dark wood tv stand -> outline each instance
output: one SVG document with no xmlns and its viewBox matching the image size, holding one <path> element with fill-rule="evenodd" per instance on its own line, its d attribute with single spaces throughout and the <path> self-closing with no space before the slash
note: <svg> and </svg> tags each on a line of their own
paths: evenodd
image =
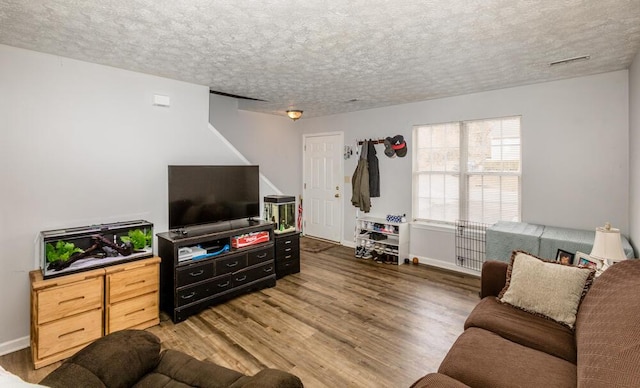
<svg viewBox="0 0 640 388">
<path fill-rule="evenodd" d="M 183 236 L 172 232 L 158 233 L 158 254 L 162 259 L 160 269 L 160 308 L 169 314 L 173 322 L 180 322 L 205 308 L 254 290 L 276 286 L 276 277 L 274 255 L 274 242 L 273 223 L 259 220 L 245 220 L 230 221 L 227 228 L 216 226 L 212 231 Z M 268 241 L 238 248 L 232 247 L 232 238 L 256 232 L 267 232 L 269 237 Z M 207 248 L 212 252 L 222 252 L 210 257 L 180 260 L 179 249 L 196 246 Z M 225 251 L 224 246 L 228 244 L 229 250 Z"/>
</svg>

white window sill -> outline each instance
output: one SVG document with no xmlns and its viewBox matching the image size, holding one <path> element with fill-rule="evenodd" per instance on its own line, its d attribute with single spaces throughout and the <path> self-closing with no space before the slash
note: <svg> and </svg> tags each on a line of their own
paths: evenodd
<svg viewBox="0 0 640 388">
<path fill-rule="evenodd" d="M 438 223 L 433 223 L 421 221 L 414 221 L 410 223 L 411 228 L 423 230 L 428 230 L 442 232 L 455 232 L 456 228 L 454 224 Z"/>
</svg>

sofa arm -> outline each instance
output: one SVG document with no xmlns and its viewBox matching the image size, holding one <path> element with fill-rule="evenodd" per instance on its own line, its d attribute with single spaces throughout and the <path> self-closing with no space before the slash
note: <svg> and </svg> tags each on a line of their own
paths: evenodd
<svg viewBox="0 0 640 388">
<path fill-rule="evenodd" d="M 131 387 L 143 376 L 155 368 L 160 358 L 160 341 L 155 335 L 141 330 L 125 330 L 110 334 L 97 340 L 83 349 L 67 360 L 58 368 L 42 380 L 40 384 L 50 387 L 68 387 L 72 386 L 89 388 L 96 387 Z"/>
<path fill-rule="evenodd" d="M 247 378 L 239 384 L 235 384 L 230 388 L 267 388 L 271 387 L 284 388 L 303 388 L 303 383 L 298 377 L 287 372 L 275 369 L 263 369 L 253 376 Z"/>
<path fill-rule="evenodd" d="M 417 381 L 409 388 L 425 388 L 429 387 L 434 388 L 471 388 L 466 385 L 446 375 L 438 373 L 430 373 Z"/>
<path fill-rule="evenodd" d="M 481 286 L 480 297 L 481 299 L 488 296 L 497 296 L 504 287 L 506 283 L 506 276 L 508 264 L 505 262 L 490 260 L 483 263 L 481 275 Z"/>
</svg>

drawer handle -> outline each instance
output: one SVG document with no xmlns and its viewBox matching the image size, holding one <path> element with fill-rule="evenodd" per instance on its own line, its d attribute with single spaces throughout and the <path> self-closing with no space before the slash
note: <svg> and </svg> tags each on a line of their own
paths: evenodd
<svg viewBox="0 0 640 388">
<path fill-rule="evenodd" d="M 220 288 L 223 288 L 229 286 L 230 282 L 231 281 L 228 281 L 222 284 L 219 283 L 219 284 L 216 285 Z"/>
<path fill-rule="evenodd" d="M 288 240 L 283 243 L 287 244 L 291 244 L 292 242 L 292 240 Z"/>
<path fill-rule="evenodd" d="M 188 295 L 182 295 L 181 298 L 184 299 L 189 299 L 195 296 L 196 293 L 194 292 L 192 292 Z"/>
<path fill-rule="evenodd" d="M 285 264 L 284 262 L 284 267 L 287 267 L 293 265 L 293 262 L 286 262 Z"/>
<path fill-rule="evenodd" d="M 292 251 L 292 248 L 287 248 L 286 247 L 285 252 L 289 252 Z"/>
<path fill-rule="evenodd" d="M 247 279 L 247 276 L 246 275 L 241 278 L 237 278 L 234 280 L 241 282 L 239 281 L 243 281 Z"/>
<path fill-rule="evenodd" d="M 78 297 L 66 300 L 61 301 L 57 304 L 62 305 L 64 303 L 75 302 L 73 301 L 81 300 L 85 298 L 85 296 L 80 296 Z"/>
<path fill-rule="evenodd" d="M 127 316 L 135 314 L 140 312 L 144 312 L 146 310 L 143 308 L 141 309 L 126 313 L 125 316 Z"/>
<path fill-rule="evenodd" d="M 200 271 L 196 272 L 190 272 L 189 275 L 193 277 L 199 276 L 203 274 L 204 272 L 204 271 L 202 268 Z"/>
<path fill-rule="evenodd" d="M 257 257 L 257 258 L 261 259 L 267 257 L 267 253 L 266 252 L 262 254 L 258 254 Z"/>
<path fill-rule="evenodd" d="M 62 339 L 64 337 L 75 334 L 81 332 L 85 330 L 85 328 L 81 328 L 67 333 L 62 334 L 58 336 L 58 339 Z"/>
<path fill-rule="evenodd" d="M 291 255 L 287 255 L 283 258 L 285 259 L 289 259 L 293 256 Z"/>
<path fill-rule="evenodd" d="M 267 268 L 263 268 L 263 272 L 268 273 L 266 272 L 271 272 L 273 271 L 273 267 L 269 267 Z"/>
<path fill-rule="evenodd" d="M 139 281 L 131 283 L 126 284 L 125 287 L 127 287 L 143 283 L 145 283 L 145 280 L 139 280 Z"/>
<path fill-rule="evenodd" d="M 237 261 L 233 263 L 228 263 L 225 265 L 229 268 L 232 268 L 238 265 L 240 263 Z"/>
</svg>

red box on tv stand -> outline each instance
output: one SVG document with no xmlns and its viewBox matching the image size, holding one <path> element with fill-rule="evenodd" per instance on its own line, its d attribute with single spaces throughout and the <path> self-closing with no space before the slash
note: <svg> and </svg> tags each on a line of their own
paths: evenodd
<svg viewBox="0 0 640 388">
<path fill-rule="evenodd" d="M 231 244 L 233 248 L 240 248 L 257 244 L 267 242 L 269 241 L 269 231 L 263 231 L 259 232 L 253 233 L 246 235 L 234 237 L 231 240 Z"/>
</svg>

